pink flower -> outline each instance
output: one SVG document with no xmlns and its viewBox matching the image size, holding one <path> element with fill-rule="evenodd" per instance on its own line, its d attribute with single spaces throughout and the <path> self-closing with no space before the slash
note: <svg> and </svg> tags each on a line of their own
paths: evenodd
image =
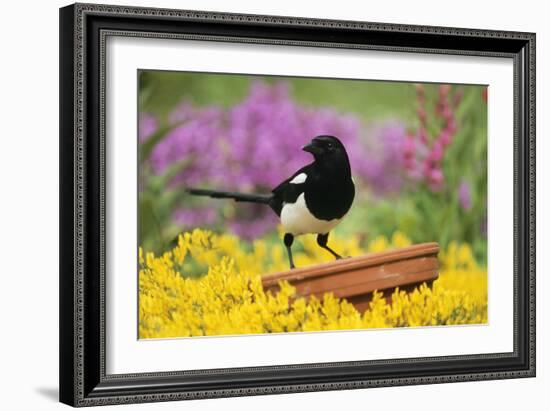
<svg viewBox="0 0 550 411">
<path fill-rule="evenodd" d="M 439 140 L 437 142 L 436 140 L 428 156 L 428 160 L 435 164 L 435 163 L 439 163 L 442 160 L 443 156 L 443 151 L 442 142 L 441 144 Z"/>
<path fill-rule="evenodd" d="M 420 127 L 418 131 L 419 138 L 422 143 L 427 144 L 428 142 L 428 135 L 427 131 L 424 127 Z"/>
<path fill-rule="evenodd" d="M 453 135 L 456 133 L 457 129 L 457 125 L 455 120 L 453 119 L 451 119 L 448 123 L 446 128 L 447 132 Z"/>
<path fill-rule="evenodd" d="M 415 142 L 413 138 L 413 136 L 409 135 L 406 136 L 408 137 L 403 140 L 403 152 L 405 157 L 408 158 L 414 156 L 415 152 Z"/>
<path fill-rule="evenodd" d="M 451 144 L 452 138 L 451 133 L 447 130 L 445 129 L 444 131 L 443 129 L 439 137 L 439 140 L 443 146 L 447 146 Z"/>
<path fill-rule="evenodd" d="M 442 115 L 444 119 L 448 122 L 453 118 L 453 114 L 448 104 L 445 104 L 443 107 L 442 111 Z"/>
<path fill-rule="evenodd" d="M 432 191 L 438 191 L 442 186 L 444 180 L 444 176 L 442 171 L 438 168 L 435 168 L 430 171 L 428 178 L 428 182 L 429 186 Z"/>
</svg>

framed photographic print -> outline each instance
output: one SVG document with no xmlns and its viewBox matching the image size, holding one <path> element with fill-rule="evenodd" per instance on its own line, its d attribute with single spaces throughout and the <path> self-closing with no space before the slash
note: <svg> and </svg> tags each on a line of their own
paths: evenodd
<svg viewBox="0 0 550 411">
<path fill-rule="evenodd" d="M 535 376 L 535 34 L 527 33 L 98 5 L 76 4 L 60 9 L 60 148 L 61 152 L 60 401 L 80 406 L 527 377 Z"/>
</svg>

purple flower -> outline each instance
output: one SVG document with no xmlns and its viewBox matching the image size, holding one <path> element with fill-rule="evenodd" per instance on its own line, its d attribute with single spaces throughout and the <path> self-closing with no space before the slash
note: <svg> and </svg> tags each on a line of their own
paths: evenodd
<svg viewBox="0 0 550 411">
<path fill-rule="evenodd" d="M 242 238 L 251 239 L 258 238 L 273 230 L 273 228 L 277 226 L 278 220 L 272 210 L 262 205 L 252 204 L 242 204 L 240 207 L 241 214 L 240 218 L 231 219 L 228 223 L 228 225 L 232 232 Z"/>
<path fill-rule="evenodd" d="M 317 135 L 326 134 L 337 136 L 347 148 L 353 173 L 359 185 L 368 185 L 376 194 L 399 190 L 402 186 L 404 161 L 402 155 L 402 148 L 406 135 L 404 126 L 396 122 L 374 127 L 362 133 L 364 126 L 356 116 L 339 112 L 329 107 L 314 107 L 299 105 L 292 99 L 289 86 L 285 81 L 270 85 L 263 82 L 252 83 L 248 96 L 238 104 L 228 109 L 216 107 L 198 107 L 187 101 L 182 102 L 169 116 L 169 122 L 175 126 L 153 149 L 149 159 L 153 172 L 161 175 L 177 164 L 182 167 L 169 182 L 172 187 L 185 186 L 210 187 L 249 192 L 269 192 L 277 185 L 297 170 L 312 161 L 311 155 L 302 151 L 301 147 Z M 272 229 L 278 223 L 268 208 L 251 205 L 243 205 L 238 208 L 237 215 L 224 218 L 225 223 L 236 233 L 245 238 L 255 238 Z M 198 216 L 191 217 L 180 210 L 174 214 L 175 223 L 185 225 L 200 220 Z M 214 224 L 216 219 L 202 218 L 202 224 Z M 209 207 L 217 207 L 217 213 L 221 213 L 223 201 Z"/>
<path fill-rule="evenodd" d="M 174 212 L 173 217 L 174 222 L 179 224 L 184 227 L 194 227 L 213 224 L 217 218 L 216 211 L 213 209 L 189 209 L 179 209 Z"/>
<path fill-rule="evenodd" d="M 401 123 L 395 122 L 390 122 L 373 127 L 367 132 L 363 142 L 362 157 L 358 162 L 357 167 L 358 175 L 364 178 L 375 193 L 380 194 L 391 192 L 395 192 L 401 189 L 403 185 L 406 168 L 407 166 L 412 167 L 414 160 L 412 157 L 414 154 L 414 141 L 407 136 L 405 128 Z M 403 156 L 403 151 L 409 155 Z"/>
<path fill-rule="evenodd" d="M 471 190 L 470 185 L 467 181 L 463 180 L 460 185 L 458 189 L 458 194 L 459 202 L 463 210 L 468 210 L 472 207 Z"/>
<path fill-rule="evenodd" d="M 252 85 L 249 96 L 239 104 L 229 110 L 227 121 L 228 154 L 227 159 L 229 166 L 227 178 L 229 182 L 237 182 L 238 189 L 249 189 L 253 187 L 273 188 L 279 183 L 298 169 L 311 161 L 311 156 L 300 150 L 302 146 L 318 134 L 332 134 L 338 136 L 348 148 L 353 166 L 355 159 L 361 159 L 364 150 L 358 146 L 359 122 L 355 117 L 340 114 L 329 108 L 310 108 L 297 105 L 290 97 L 288 85 L 282 82 L 270 87 L 264 83 L 259 82 Z M 349 146 L 356 148 L 349 151 Z"/>
<path fill-rule="evenodd" d="M 138 138 L 140 142 L 143 142 L 150 138 L 158 129 L 158 121 L 156 117 L 151 114 L 147 113 L 140 113 L 138 123 Z"/>
<path fill-rule="evenodd" d="M 220 142 L 220 137 L 223 133 L 221 126 L 223 118 L 223 112 L 217 108 L 208 108 L 203 110 L 197 110 L 196 115 L 192 118 L 173 129 L 154 147 L 150 157 L 150 163 L 155 173 L 160 174 L 164 173 L 169 167 L 179 163 L 185 165 L 184 169 L 174 177 L 171 184 L 193 185 L 205 182 L 223 180 L 224 169 L 222 148 Z"/>
</svg>

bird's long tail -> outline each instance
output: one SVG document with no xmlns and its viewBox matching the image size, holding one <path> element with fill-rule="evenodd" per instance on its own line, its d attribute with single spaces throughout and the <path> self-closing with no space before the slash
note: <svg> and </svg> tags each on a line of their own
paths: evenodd
<svg viewBox="0 0 550 411">
<path fill-rule="evenodd" d="M 232 192 L 211 190 L 206 189 L 190 188 L 185 189 L 189 194 L 197 196 L 205 196 L 213 198 L 221 198 L 232 199 L 238 202 L 247 202 L 256 203 L 267 204 L 269 205 L 272 198 L 272 194 L 252 194 Z"/>
</svg>

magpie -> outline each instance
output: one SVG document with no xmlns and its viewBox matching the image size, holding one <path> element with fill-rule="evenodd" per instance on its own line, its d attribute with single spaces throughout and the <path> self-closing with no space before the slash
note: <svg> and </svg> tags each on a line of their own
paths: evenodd
<svg viewBox="0 0 550 411">
<path fill-rule="evenodd" d="M 186 188 L 187 192 L 192 195 L 223 199 L 232 199 L 237 202 L 245 202 L 267 204 L 279 217 L 284 230 L 284 243 L 287 250 L 290 268 L 295 268 L 291 248 L 295 237 L 304 234 L 317 234 L 317 242 L 319 246 L 327 250 L 337 259 L 343 258 L 327 245 L 329 232 L 338 225 L 351 208 L 355 195 L 355 189 L 347 153 L 344 146 L 338 138 L 328 135 L 321 135 L 312 139 L 310 143 L 301 149 L 312 154 L 314 161 L 300 169 L 287 179 L 274 188 L 270 194 L 252 194 L 193 188 Z"/>
</svg>

